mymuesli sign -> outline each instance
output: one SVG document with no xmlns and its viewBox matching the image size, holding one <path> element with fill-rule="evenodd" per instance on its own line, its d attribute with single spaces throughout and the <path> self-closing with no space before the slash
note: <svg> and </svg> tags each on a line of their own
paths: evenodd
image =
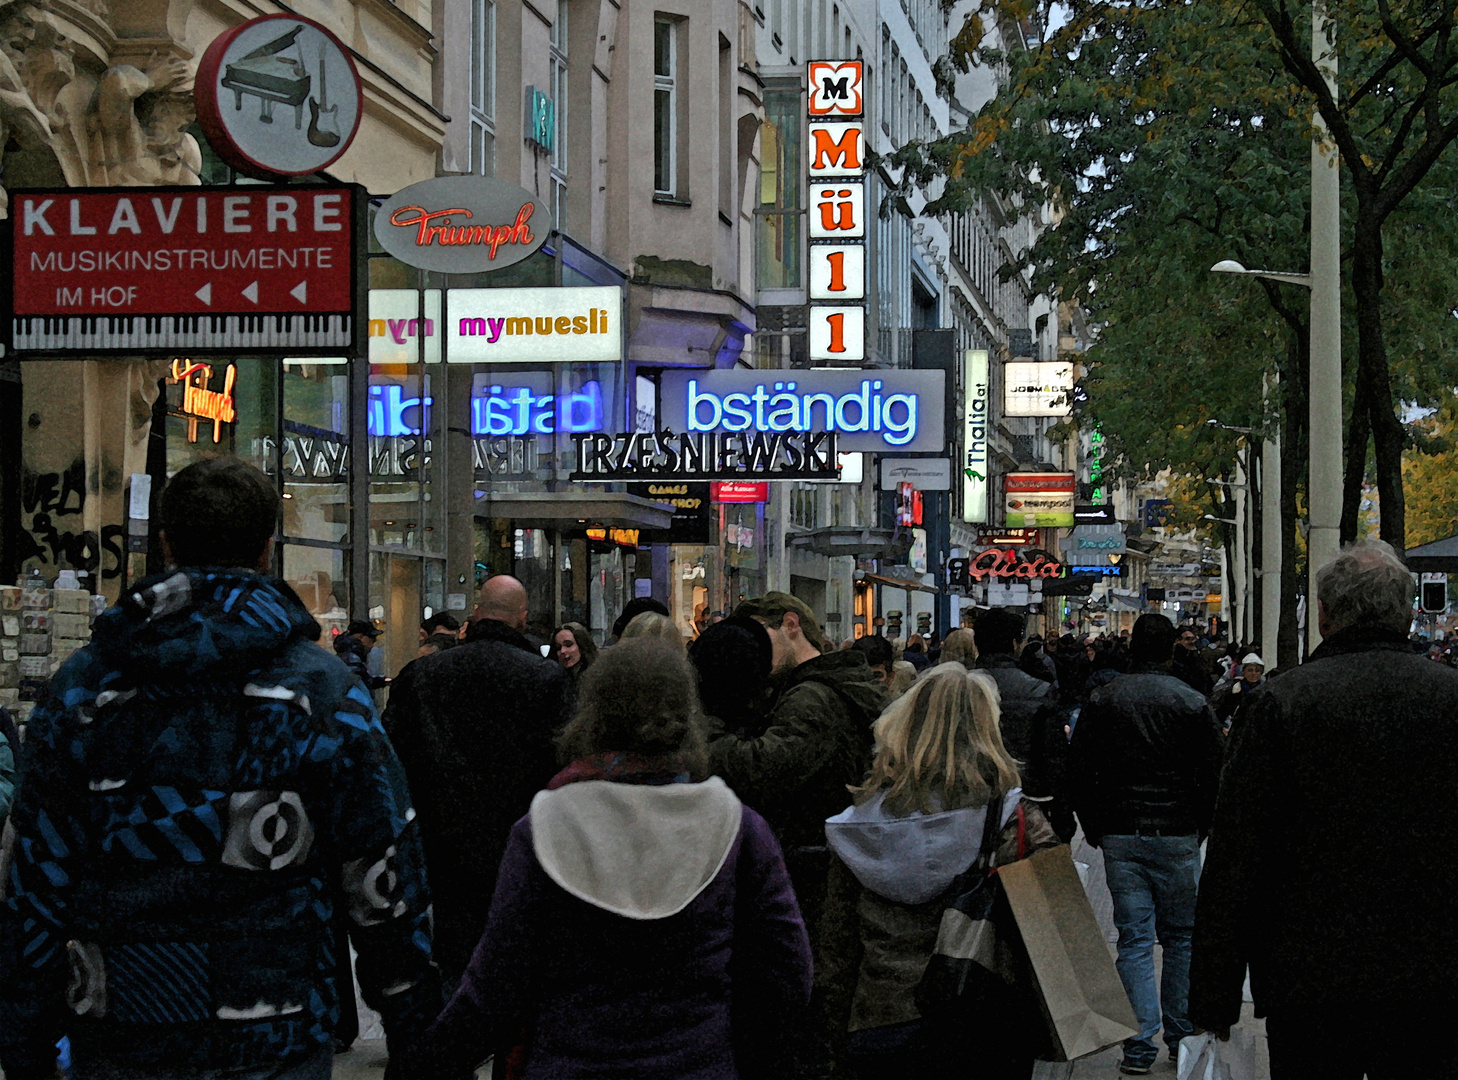
<svg viewBox="0 0 1458 1080">
<path fill-rule="evenodd" d="M 380 207 L 375 218 L 375 235 L 383 248 L 404 263 L 423 269 L 446 273 L 473 273 L 503 268 L 527 258 L 541 247 L 552 227 L 550 210 L 527 190 L 501 180 L 478 176 L 448 176 L 421 182 L 401 190 Z"/>
</svg>

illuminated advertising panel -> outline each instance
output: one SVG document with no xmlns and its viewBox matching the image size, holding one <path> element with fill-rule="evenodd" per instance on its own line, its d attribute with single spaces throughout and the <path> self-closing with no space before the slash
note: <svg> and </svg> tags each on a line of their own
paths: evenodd
<svg viewBox="0 0 1458 1080">
<path fill-rule="evenodd" d="M 967 350 L 964 360 L 963 459 L 963 521 L 969 523 L 988 523 L 989 413 L 989 359 L 987 350 Z"/>
</svg>

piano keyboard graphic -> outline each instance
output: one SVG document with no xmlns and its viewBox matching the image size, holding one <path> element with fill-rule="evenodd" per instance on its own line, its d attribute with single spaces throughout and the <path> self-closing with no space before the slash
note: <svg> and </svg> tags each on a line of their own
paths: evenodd
<svg viewBox="0 0 1458 1080">
<path fill-rule="evenodd" d="M 348 315 L 269 315 L 90 316 L 16 317 L 13 321 L 13 349 L 17 351 L 36 350 L 181 350 L 207 348 L 296 348 L 348 346 L 352 343 L 352 317 Z"/>
</svg>

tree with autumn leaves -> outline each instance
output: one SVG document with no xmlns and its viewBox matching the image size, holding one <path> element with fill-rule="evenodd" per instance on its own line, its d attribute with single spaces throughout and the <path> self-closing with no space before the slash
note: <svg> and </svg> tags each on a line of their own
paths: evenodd
<svg viewBox="0 0 1458 1080">
<path fill-rule="evenodd" d="M 962 130 L 934 143 L 905 145 L 888 164 L 933 196 L 928 213 L 967 209 L 990 192 L 1033 213 L 1051 205 L 1056 222 L 1021 256 L 1036 285 L 1082 304 L 1101 335 L 1088 357 L 1086 422 L 1099 423 L 1125 475 L 1147 476 L 1166 468 L 1198 477 L 1229 477 L 1240 436 L 1204 421 L 1280 432 L 1288 593 L 1297 583 L 1295 524 L 1306 462 L 1307 292 L 1299 287 L 1209 274 L 1211 264 L 1231 257 L 1251 267 L 1299 273 L 1308 262 L 1309 168 L 1313 108 L 1320 107 L 1342 156 L 1346 471 L 1343 536 L 1353 537 L 1370 444 L 1382 502 L 1381 535 L 1401 550 L 1407 533 L 1401 457 L 1412 436 L 1402 421 L 1403 402 L 1432 407 L 1458 383 L 1451 283 L 1458 238 L 1450 209 L 1458 119 L 1458 47 L 1453 6 L 1403 0 L 1327 0 L 1339 54 L 1338 91 L 1333 99 L 1310 57 L 1310 0 L 1148 0 L 1126 3 L 1075 1 L 1056 5 L 1064 20 L 1048 31 L 1052 5 L 1034 0 L 973 0 L 952 46 L 951 66 L 993 65 L 1001 75 L 999 92 Z M 1215 515 L 1228 516 L 1219 485 L 1209 485 Z M 1283 605 L 1294 649 L 1294 592 Z"/>
</svg>

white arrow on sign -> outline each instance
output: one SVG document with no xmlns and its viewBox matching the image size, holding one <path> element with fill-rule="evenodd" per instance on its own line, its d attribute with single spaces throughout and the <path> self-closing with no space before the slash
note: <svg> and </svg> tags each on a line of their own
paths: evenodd
<svg viewBox="0 0 1458 1080">
<path fill-rule="evenodd" d="M 307 280 L 301 282 L 289 292 L 294 297 L 302 304 L 307 303 Z"/>
<path fill-rule="evenodd" d="M 241 290 L 242 295 L 253 303 L 258 303 L 258 283 L 256 280 L 248 286 Z"/>
<path fill-rule="evenodd" d="M 211 305 L 211 282 L 196 291 L 195 295 L 203 304 Z"/>
</svg>

